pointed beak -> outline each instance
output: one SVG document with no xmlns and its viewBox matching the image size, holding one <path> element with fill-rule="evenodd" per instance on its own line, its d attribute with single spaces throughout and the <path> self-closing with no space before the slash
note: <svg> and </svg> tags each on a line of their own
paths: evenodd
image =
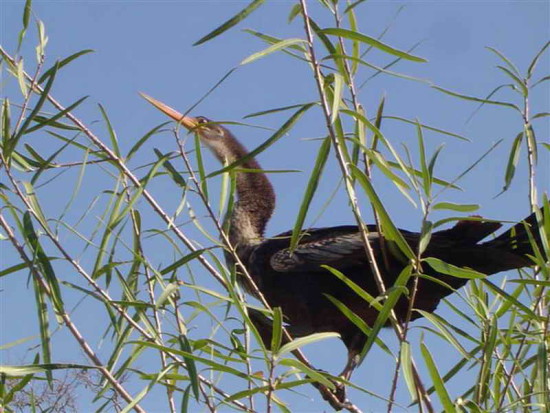
<svg viewBox="0 0 550 413">
<path fill-rule="evenodd" d="M 145 94 L 140 92 L 140 95 L 150 103 L 162 112 L 181 124 L 189 130 L 193 130 L 199 124 L 195 118 L 185 116 L 172 108 L 153 98 Z"/>
</svg>

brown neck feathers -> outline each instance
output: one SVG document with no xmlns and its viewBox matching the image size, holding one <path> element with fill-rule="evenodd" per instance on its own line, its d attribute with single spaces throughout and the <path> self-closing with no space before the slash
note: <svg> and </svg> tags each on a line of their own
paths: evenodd
<svg viewBox="0 0 550 413">
<path fill-rule="evenodd" d="M 252 246 L 262 241 L 266 225 L 272 214 L 275 206 L 275 195 L 271 184 L 265 174 L 261 171 L 261 167 L 255 159 L 251 158 L 236 167 L 238 169 L 254 170 L 251 172 L 237 171 L 236 178 L 236 185 L 237 199 L 230 217 L 225 217 L 230 221 L 229 238 L 232 245 L 241 251 L 248 250 Z M 246 156 L 248 152 L 228 131 L 222 141 L 208 142 L 208 144 L 220 161 L 232 163 Z"/>
</svg>

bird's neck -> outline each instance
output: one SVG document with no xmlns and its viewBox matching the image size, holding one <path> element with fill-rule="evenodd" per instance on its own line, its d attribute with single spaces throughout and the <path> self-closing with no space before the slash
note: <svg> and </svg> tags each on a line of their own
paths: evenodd
<svg viewBox="0 0 550 413">
<path fill-rule="evenodd" d="M 236 189 L 237 199 L 230 214 L 225 218 L 229 225 L 229 240 L 232 246 L 236 248 L 238 255 L 244 259 L 251 247 L 260 243 L 263 239 L 265 228 L 273 212 L 275 205 L 275 195 L 271 184 L 257 161 L 252 158 L 239 165 L 237 169 L 253 170 L 254 172 L 236 171 Z M 212 148 L 221 161 L 232 163 L 246 156 L 248 152 L 233 136 L 225 137 L 223 152 Z"/>
</svg>

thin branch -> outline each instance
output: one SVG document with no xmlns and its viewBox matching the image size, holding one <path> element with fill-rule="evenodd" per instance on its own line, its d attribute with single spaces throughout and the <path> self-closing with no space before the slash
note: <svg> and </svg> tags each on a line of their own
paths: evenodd
<svg viewBox="0 0 550 413">
<path fill-rule="evenodd" d="M 84 338 L 72 321 L 69 315 L 64 311 L 59 315 L 87 356 L 120 395 L 129 403 L 134 402 L 132 397 L 104 365 Z M 0 224 L 23 261 L 28 265 L 33 275 L 47 295 L 51 297 L 52 294 L 48 284 L 42 278 L 34 262 L 27 255 L 23 247 L 18 242 L 10 226 L 0 213 Z M 137 412 L 142 413 L 146 412 L 137 403 L 133 409 Z"/>
</svg>

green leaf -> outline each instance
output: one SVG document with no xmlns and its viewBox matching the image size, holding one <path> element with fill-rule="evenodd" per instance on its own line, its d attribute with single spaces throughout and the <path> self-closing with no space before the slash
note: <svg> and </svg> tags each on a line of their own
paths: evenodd
<svg viewBox="0 0 550 413">
<path fill-rule="evenodd" d="M 22 94 L 25 98 L 27 97 L 29 92 L 28 89 L 26 82 L 24 67 L 24 63 L 23 58 L 16 63 L 17 71 L 16 73 L 20 89 Z"/>
<path fill-rule="evenodd" d="M 266 0 L 254 0 L 246 7 L 239 12 L 234 16 L 212 31 L 203 37 L 193 44 L 193 46 L 196 46 L 206 42 L 218 36 L 236 25 L 243 20 L 262 4 Z"/>
<path fill-rule="evenodd" d="M 423 254 L 430 242 L 433 228 L 433 224 L 431 221 L 425 220 L 423 222 L 420 239 L 418 246 L 418 254 L 419 256 Z"/>
<path fill-rule="evenodd" d="M 527 79 L 530 79 L 532 75 L 538 61 L 547 48 L 550 46 L 550 41 L 547 41 L 538 53 L 530 64 L 527 71 Z"/>
<path fill-rule="evenodd" d="M 486 275 L 476 271 L 472 269 L 459 267 L 453 265 L 445 262 L 437 258 L 432 257 L 428 257 L 423 259 L 422 261 L 427 262 L 431 268 L 440 273 L 453 276 L 458 278 L 471 279 L 485 279 Z"/>
<path fill-rule="evenodd" d="M 19 31 L 17 50 L 18 51 L 20 50 L 22 43 L 28 27 L 32 10 L 32 1 L 30 0 L 26 0 L 24 8 L 24 11 L 22 20 L 23 26 L 20 32 Z"/>
<path fill-rule="evenodd" d="M 2 119 L 1 117 L 2 123 L 1 127 L 2 133 L 2 144 L 4 152 L 4 156 L 8 157 L 7 156 L 5 150 L 9 145 L 9 141 L 11 136 L 10 125 L 10 102 L 8 98 L 4 98 L 2 105 Z"/>
<path fill-rule="evenodd" d="M 413 402 L 417 400 L 417 392 L 416 381 L 414 378 L 412 363 L 412 359 L 410 345 L 406 340 L 401 343 L 400 355 L 401 361 L 401 367 L 407 388 L 409 392 L 411 398 Z"/>
<path fill-rule="evenodd" d="M 284 49 L 292 45 L 295 45 L 301 43 L 306 43 L 304 39 L 295 38 L 290 39 L 282 40 L 263 50 L 259 52 L 253 54 L 241 61 L 239 65 L 245 65 L 250 63 L 256 60 L 264 57 L 279 50 Z"/>
<path fill-rule="evenodd" d="M 199 388 L 200 384 L 197 370 L 195 360 L 191 357 L 183 355 L 191 384 L 192 389 L 196 400 L 198 401 L 200 396 Z M 185 335 L 179 335 L 179 342 L 182 349 L 187 353 L 192 353 L 192 349 L 188 339 Z"/>
<path fill-rule="evenodd" d="M 161 130 L 161 128 L 165 126 L 170 123 L 172 122 L 168 121 L 161 124 L 148 131 L 147 133 L 136 142 L 128 152 L 125 158 L 127 161 L 133 157 L 133 156 L 146 141 L 151 137 Z M 157 155 L 158 157 L 159 155 L 160 151 Z"/>
<path fill-rule="evenodd" d="M 225 167 L 206 176 L 207 179 L 234 169 L 238 166 L 252 158 L 256 157 L 260 153 L 268 148 L 281 138 L 288 132 L 307 110 L 311 108 L 314 104 L 312 103 L 303 106 L 290 117 L 272 136 L 263 143 L 243 157 L 234 162 L 226 167 Z"/>
<path fill-rule="evenodd" d="M 430 200 L 431 196 L 431 178 L 430 173 L 426 159 L 425 147 L 422 128 L 417 120 L 416 123 L 416 127 L 418 143 L 421 169 L 424 193 Z"/>
<path fill-rule="evenodd" d="M 55 69 L 52 74 L 47 83 L 43 89 L 37 102 L 31 112 L 22 124 L 18 131 L 14 131 L 15 136 L 12 137 L 9 142 L 9 149 L 4 147 L 5 156 L 9 157 L 11 153 L 16 147 L 19 140 L 35 117 L 40 111 L 47 99 L 51 88 L 52 87 L 56 76 L 58 66 L 56 63 Z"/>
<path fill-rule="evenodd" d="M 385 44 L 376 39 L 366 35 L 353 31 L 345 29 L 337 28 L 329 28 L 320 30 L 323 34 L 334 35 L 353 40 L 359 41 L 370 45 L 384 52 L 392 55 L 397 56 L 403 59 L 418 62 L 425 62 L 427 61 L 423 58 L 409 54 L 403 51 L 396 49 Z"/>
<path fill-rule="evenodd" d="M 323 333 L 315 333 L 304 337 L 298 338 L 286 344 L 281 347 L 279 352 L 279 356 L 289 353 L 302 347 L 308 344 L 331 338 L 340 337 L 339 333 L 329 332 L 325 332 Z"/>
<path fill-rule="evenodd" d="M 427 368 L 435 388 L 445 412 L 448 413 L 452 413 L 456 412 L 454 405 L 451 400 L 450 396 L 440 375 L 433 359 L 427 346 L 421 341 L 421 352 L 426 363 Z"/>
<path fill-rule="evenodd" d="M 334 81 L 332 101 L 330 122 L 333 124 L 338 116 L 339 112 L 340 103 L 342 98 L 342 94 L 344 81 L 343 77 L 339 73 L 334 73 Z"/>
<path fill-rule="evenodd" d="M 282 329 L 283 315 L 280 307 L 274 307 L 273 310 L 272 334 L 271 345 L 271 351 L 275 354 L 277 354 L 280 348 L 282 341 L 283 334 Z"/>
<path fill-rule="evenodd" d="M 120 156 L 120 149 L 119 151 L 118 141 L 116 133 L 113 128 L 109 118 L 103 106 L 104 105 L 98 104 L 101 113 L 105 121 L 109 134 L 113 151 L 119 158 Z"/>
<path fill-rule="evenodd" d="M 374 297 L 353 281 L 347 277 L 340 271 L 327 265 L 321 265 L 321 267 L 326 269 L 335 276 L 341 281 L 345 284 L 367 303 L 378 311 L 382 311 L 382 306 L 375 297 Z"/>
<path fill-rule="evenodd" d="M 297 216 L 292 233 L 289 249 L 292 250 L 297 247 L 300 237 L 302 228 L 312 200 L 319 184 L 331 147 L 331 139 L 326 137 L 319 149 L 314 167 L 311 173 Z"/>
<path fill-rule="evenodd" d="M 46 118 L 35 116 L 34 120 L 38 123 L 37 124 L 27 129 L 24 134 L 27 134 L 33 132 L 41 128 L 49 125 L 55 127 L 56 123 L 56 120 L 61 118 L 81 104 L 84 101 L 89 97 L 85 96 L 74 103 L 70 105 L 50 118 Z"/>
<path fill-rule="evenodd" d="M 435 210 L 449 210 L 461 212 L 473 212 L 479 209 L 479 205 L 475 204 L 459 204 L 447 202 L 439 202 L 441 203 L 434 204 L 432 208 Z"/>
<path fill-rule="evenodd" d="M 409 264 L 402 270 L 393 286 L 385 286 L 387 287 L 391 287 L 386 290 L 387 298 L 384 303 L 382 309 L 378 315 L 372 327 L 372 331 L 368 336 L 367 342 L 365 344 L 360 356 L 361 361 L 366 357 L 377 337 L 380 331 L 387 323 L 392 311 L 402 294 L 407 292 L 406 286 L 412 274 L 412 265 Z"/>
<path fill-rule="evenodd" d="M 88 365 L 74 364 L 52 363 L 45 363 L 43 364 L 24 365 L 16 366 L 4 365 L 0 365 L 0 374 L 4 374 L 10 377 L 17 377 L 30 374 L 37 374 L 60 369 L 93 369 L 97 367 Z"/>
<path fill-rule="evenodd" d="M 158 309 L 163 307 L 165 303 L 169 300 L 169 298 L 177 293 L 180 287 L 179 283 L 177 282 L 174 282 L 170 283 L 164 287 L 162 292 L 158 299 L 157 299 L 154 307 Z"/>
<path fill-rule="evenodd" d="M 550 75 L 546 76 L 545 76 L 540 79 L 532 84 L 531 87 L 532 88 L 533 88 L 538 85 L 549 80 L 550 80 Z"/>
<path fill-rule="evenodd" d="M 457 138 L 465 141 L 470 142 L 470 139 L 467 138 L 463 136 L 450 132 L 437 128 L 433 127 L 429 125 L 420 123 L 421 127 L 424 129 L 430 130 L 438 133 Z M 386 116 L 386 115 L 382 117 L 385 119 L 389 119 L 396 120 L 413 125 L 417 125 L 418 121 L 414 121 L 404 118 L 396 116 Z"/>
<path fill-rule="evenodd" d="M 528 94 L 528 89 L 524 81 L 515 74 L 510 70 L 508 68 L 501 66 L 497 66 L 497 68 L 501 70 L 509 76 L 514 82 L 517 87 L 521 92 L 522 96 L 526 97 Z"/>
<path fill-rule="evenodd" d="M 159 159 L 165 159 L 162 165 L 170 175 L 172 179 L 176 184 L 182 188 L 187 188 L 187 183 L 185 179 L 176 169 L 170 162 L 168 159 L 169 155 L 163 154 L 157 149 L 155 147 L 154 151 L 158 158 Z"/>
<path fill-rule="evenodd" d="M 518 163 L 521 150 L 521 145 L 523 138 L 523 132 L 520 132 L 515 138 L 513 143 L 509 154 L 508 161 L 505 173 L 504 185 L 502 190 L 500 194 L 508 190 L 512 182 Z"/>
<path fill-rule="evenodd" d="M 415 260 L 415 255 L 408 243 L 405 240 L 400 232 L 395 226 L 391 220 L 380 199 L 376 193 L 370 181 L 363 171 L 351 163 L 349 166 L 353 175 L 358 181 L 364 189 L 379 216 L 382 228 L 384 233 L 384 237 L 389 240 L 394 241 L 402 252 L 410 259 Z"/>
<path fill-rule="evenodd" d="M 71 55 L 66 58 L 59 61 L 53 66 L 49 69 L 37 80 L 40 85 L 42 83 L 51 76 L 58 70 L 76 59 L 81 56 L 94 52 L 94 50 L 90 49 L 86 49 L 75 53 Z"/>
<path fill-rule="evenodd" d="M 335 389 L 335 385 L 332 381 L 325 377 L 321 371 L 310 368 L 300 361 L 295 359 L 284 358 L 277 363 L 284 366 L 292 367 L 300 371 L 306 375 L 310 379 L 322 384 L 330 389 Z"/>
<path fill-rule="evenodd" d="M 519 69 L 507 58 L 505 57 L 503 53 L 502 53 L 496 49 L 491 47 L 485 47 L 489 50 L 495 54 L 504 61 L 515 75 L 519 77 L 520 75 Z"/>
<path fill-rule="evenodd" d="M 252 113 L 248 115 L 244 116 L 244 119 L 270 114 L 297 108 L 312 104 L 317 104 L 317 102 L 308 102 L 306 103 L 301 103 L 293 105 L 281 107 L 276 108 L 257 112 Z"/>
<path fill-rule="evenodd" d="M 302 9 L 300 4 L 298 3 L 297 3 L 292 6 L 292 7 L 287 18 L 287 22 L 290 24 L 294 19 L 296 16 L 300 14 Z"/>
<path fill-rule="evenodd" d="M 497 105 L 507 107 L 514 109 L 520 113 L 522 112 L 520 108 L 516 105 L 508 102 L 504 102 L 485 99 L 470 96 L 451 91 L 435 85 L 431 87 L 446 94 L 466 100 L 478 102 L 488 104 Z"/>
</svg>

